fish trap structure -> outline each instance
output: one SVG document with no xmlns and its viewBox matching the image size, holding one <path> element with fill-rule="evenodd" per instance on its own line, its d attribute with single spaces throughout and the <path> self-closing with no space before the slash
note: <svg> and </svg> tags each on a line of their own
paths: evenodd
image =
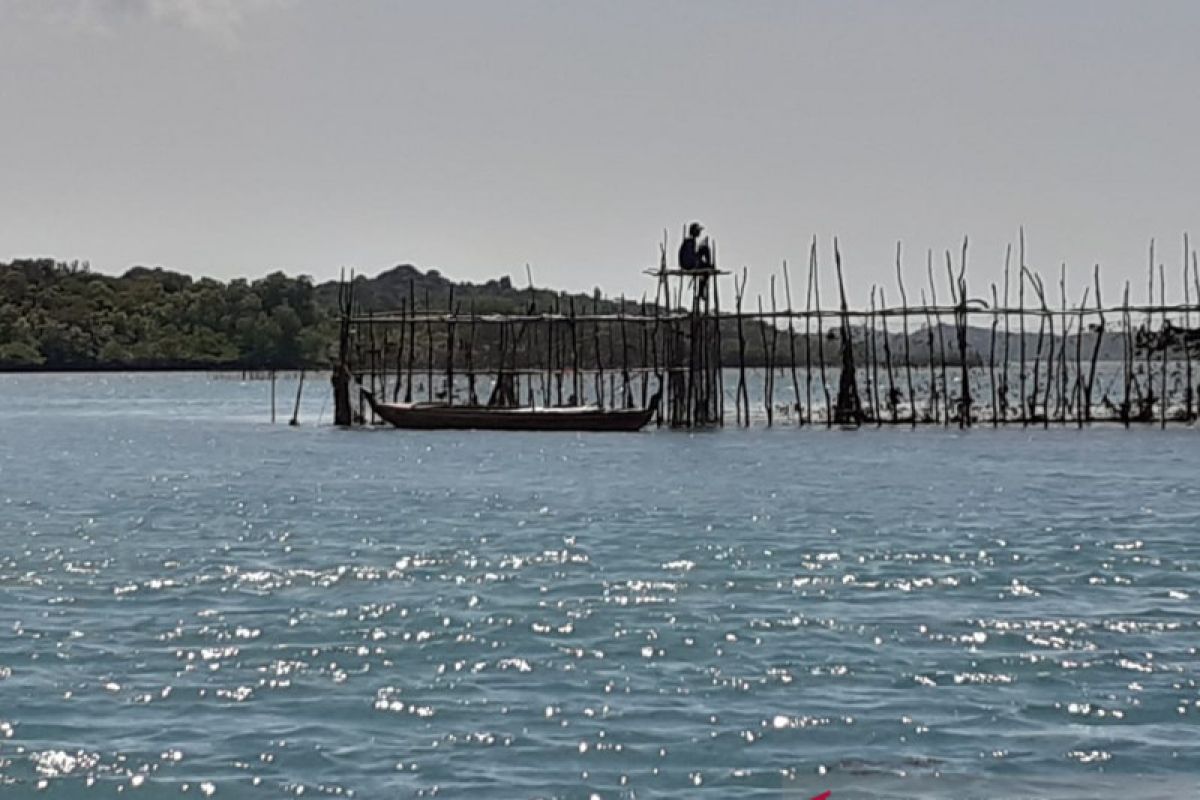
<svg viewBox="0 0 1200 800">
<path fill-rule="evenodd" d="M 904 281 L 899 244 L 895 262 L 897 304 L 889 304 L 885 287 L 872 285 L 868 308 L 849 308 L 840 250 L 834 241 L 837 301 L 823 307 L 816 240 L 810 249 L 802 306 L 793 303 L 791 273 L 786 262 L 751 308 L 746 295 L 748 272 L 670 270 L 666 237 L 660 245 L 658 268 L 645 271 L 656 281 L 654 298 L 578 298 L 529 288 L 527 306 L 515 313 L 477 313 L 475 299 L 456 299 L 452 285 L 447 297 L 419 299 L 413 283 L 397 309 L 365 311 L 357 307 L 354 278 L 341 281 L 338 354 L 332 377 L 337 425 L 378 423 L 357 387 L 396 402 L 500 408 L 560 408 L 592 405 L 607 409 L 646 408 L 657 394 L 657 425 L 685 429 L 755 425 L 799 427 L 1069 425 L 1194 423 L 1200 411 L 1192 351 L 1200 345 L 1200 304 L 1200 268 L 1185 235 L 1181 303 L 1167 304 L 1166 273 L 1150 245 L 1147 303 L 1132 305 L 1127 281 L 1120 306 L 1103 304 L 1098 266 L 1071 304 L 1064 265 L 1054 286 L 1026 264 L 1024 232 L 1015 248 L 1007 247 L 1002 284 L 991 283 L 982 297 L 971 294 L 967 279 L 968 241 L 940 264 L 927 252 L 924 284 L 911 295 Z M 732 282 L 732 305 L 722 311 L 721 294 Z"/>
</svg>

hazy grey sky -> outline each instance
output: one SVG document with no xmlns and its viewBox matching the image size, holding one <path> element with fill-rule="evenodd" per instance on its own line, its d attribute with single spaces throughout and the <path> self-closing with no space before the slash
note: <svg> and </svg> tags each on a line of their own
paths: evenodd
<svg viewBox="0 0 1200 800">
<path fill-rule="evenodd" d="M 540 284 L 638 294 L 651 283 L 639 271 L 654 262 L 661 231 L 700 218 L 717 238 L 724 267 L 750 266 L 757 289 L 785 257 L 801 270 L 811 236 L 819 235 L 824 264 L 837 234 L 853 284 L 891 280 L 894 242 L 905 241 L 907 275 L 915 282 L 923 275 L 925 248 L 954 248 L 971 235 L 973 295 L 999 274 L 1004 245 L 1026 224 L 1032 263 L 1053 270 L 1065 259 L 1078 287 L 1099 260 L 1111 291 L 1127 276 L 1142 296 L 1148 239 L 1157 236 L 1173 285 L 1178 286 L 1183 230 L 1200 231 L 1200 3 L 1109 0 L 1009 2 L 442 2 L 266 0 L 0 0 L 0 258 L 31 254 L 86 259 L 105 272 L 148 263 L 225 278 L 280 269 L 329 278 L 343 265 L 371 272 L 405 261 L 467 279 L 522 274 L 529 261 Z"/>
</svg>

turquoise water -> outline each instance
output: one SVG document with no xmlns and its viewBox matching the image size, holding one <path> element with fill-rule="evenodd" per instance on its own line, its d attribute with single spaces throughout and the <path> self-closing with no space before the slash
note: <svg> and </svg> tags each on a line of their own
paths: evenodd
<svg viewBox="0 0 1200 800">
<path fill-rule="evenodd" d="M 57 797 L 813 797 L 1101 797 L 1180 797 L 1200 792 L 1200 548 L 1200 439 L 1195 429 L 798 431 L 794 429 L 621 435 L 341 432 L 327 427 L 326 384 L 313 382 L 297 428 L 269 424 L 268 384 L 195 376 L 0 376 L 0 797 Z M 289 415 L 294 381 L 280 381 L 280 420 Z"/>
</svg>

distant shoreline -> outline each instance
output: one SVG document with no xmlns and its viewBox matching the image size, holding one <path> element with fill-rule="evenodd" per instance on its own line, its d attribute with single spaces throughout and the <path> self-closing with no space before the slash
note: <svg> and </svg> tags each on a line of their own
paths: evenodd
<svg viewBox="0 0 1200 800">
<path fill-rule="evenodd" d="M 330 366 L 312 366 L 308 367 L 296 366 L 276 367 L 248 366 L 229 366 L 225 365 L 205 367 L 197 366 L 141 366 L 119 365 L 84 365 L 80 366 L 26 367 L 0 367 L 0 375 L 41 374 L 84 374 L 88 373 L 101 374 L 128 373 L 237 373 L 268 374 L 272 372 L 279 374 L 289 374 L 302 372 L 326 372 L 330 370 Z"/>
</svg>

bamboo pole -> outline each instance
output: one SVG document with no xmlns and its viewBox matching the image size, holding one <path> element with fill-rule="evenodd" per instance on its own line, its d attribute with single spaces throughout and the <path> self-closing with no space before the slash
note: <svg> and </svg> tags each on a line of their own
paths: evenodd
<svg viewBox="0 0 1200 800">
<path fill-rule="evenodd" d="M 747 271 L 744 267 L 740 284 L 735 275 L 735 302 L 737 314 L 737 329 L 739 349 L 739 360 L 738 364 L 739 374 L 736 396 L 739 424 L 749 425 L 749 403 L 746 382 L 745 364 L 746 360 L 746 346 L 743 323 L 742 307 L 746 285 Z"/>
<path fill-rule="evenodd" d="M 1165 429 L 1167 420 L 1168 408 L 1167 374 L 1168 370 L 1169 335 L 1167 315 L 1165 308 L 1165 282 L 1164 267 L 1160 262 L 1159 271 L 1160 304 L 1164 309 L 1161 316 L 1161 320 L 1159 337 L 1162 347 L 1162 356 L 1160 370 L 1160 428 Z"/>
<path fill-rule="evenodd" d="M 895 425 L 898 421 L 898 402 L 893 365 L 893 361 L 890 343 L 890 332 L 887 321 L 886 312 L 886 300 L 884 287 L 880 286 L 880 295 L 881 317 L 883 328 L 883 334 L 882 338 L 886 367 L 886 372 L 888 380 L 887 405 L 890 415 L 890 421 Z"/>
<path fill-rule="evenodd" d="M 474 357 L 476 342 L 477 323 L 474 312 L 475 308 L 475 298 L 471 297 L 471 308 L 472 318 L 468 330 L 469 340 L 465 355 L 468 386 L 468 406 L 479 406 Z"/>
<path fill-rule="evenodd" d="M 1154 292 L 1155 240 L 1151 239 L 1149 249 L 1147 310 L 1144 327 L 1145 370 L 1148 396 L 1145 410 L 1139 410 L 1140 415 L 1150 415 L 1150 419 L 1153 419 L 1154 390 L 1152 356 L 1153 316 Z"/>
<path fill-rule="evenodd" d="M 713 345 L 716 351 L 715 363 L 716 373 L 716 421 L 721 427 L 725 427 L 725 355 L 721 340 L 721 305 L 720 280 L 719 276 L 713 275 L 713 310 L 714 318 L 713 325 L 715 341 Z M 712 265 L 716 266 L 716 256 L 714 252 Z"/>
<path fill-rule="evenodd" d="M 433 340 L 434 336 L 432 316 L 427 316 L 426 331 L 426 374 L 427 400 L 431 402 L 434 400 L 433 384 L 434 372 L 434 347 Z M 428 312 L 432 309 L 428 285 L 425 289 L 425 307 Z"/>
<path fill-rule="evenodd" d="M 870 382 L 870 390 L 869 395 L 872 408 L 872 417 L 877 427 L 882 426 L 882 416 L 880 410 L 878 383 L 878 347 L 876 335 L 876 295 L 877 289 L 876 285 L 872 284 L 870 295 L 870 311 L 868 316 L 870 333 L 869 337 L 868 362 L 866 373 Z"/>
<path fill-rule="evenodd" d="M 1051 340 L 1050 351 L 1047 361 L 1048 365 L 1053 362 L 1053 339 L 1054 335 L 1053 320 L 1046 303 L 1043 284 L 1040 277 L 1034 273 L 1030 272 L 1029 279 L 1041 306 L 1039 314 L 1039 328 L 1033 375 L 1033 393 L 1030 406 L 1030 416 L 1034 422 L 1038 422 L 1038 414 L 1037 409 L 1040 390 L 1040 366 L 1042 349 L 1047 321 L 1049 318 Z M 1043 412 L 1041 418 L 1044 427 L 1048 426 L 1049 419 L 1048 400 L 1051 383 L 1051 378 L 1048 372 L 1047 377 L 1046 393 L 1042 399 Z"/>
<path fill-rule="evenodd" d="M 688 374 L 686 378 L 684 402 L 684 412 L 686 424 L 689 428 L 699 422 L 695 413 L 697 405 L 700 405 L 704 386 L 697 386 L 698 380 L 703 370 L 700 358 L 700 284 L 692 277 L 691 282 L 691 313 L 688 318 Z"/>
<path fill-rule="evenodd" d="M 654 306 L 655 320 L 653 334 L 650 338 L 651 355 L 657 382 L 657 391 L 660 396 L 660 402 L 655 415 L 657 427 L 662 427 L 664 418 L 664 407 L 667 401 L 667 389 L 665 382 L 660 359 L 661 351 L 660 344 L 661 332 L 659 316 L 661 307 L 658 298 L 657 292 Z"/>
<path fill-rule="evenodd" d="M 1073 404 L 1078 428 L 1082 428 L 1085 421 L 1085 415 L 1082 407 L 1084 400 L 1082 369 L 1082 345 L 1085 322 L 1085 310 L 1091 287 L 1085 287 L 1083 298 L 1079 307 L 1079 311 L 1076 338 L 1075 365 L 1075 379 L 1073 393 L 1074 400 Z"/>
<path fill-rule="evenodd" d="M 841 312 L 841 346 L 842 364 L 835 415 L 839 424 L 861 425 L 863 418 L 862 406 L 858 388 L 852 336 L 843 276 L 840 252 L 836 236 L 834 242 L 834 256 L 838 282 Z"/>
<path fill-rule="evenodd" d="M 908 321 L 909 311 L 906 292 L 902 276 L 901 261 L 901 242 L 898 241 L 896 251 L 896 271 L 902 306 L 902 331 L 904 338 L 904 356 L 911 426 L 915 427 L 917 423 L 916 398 L 914 390 Z"/>
<path fill-rule="evenodd" d="M 1061 423 L 1065 425 L 1069 412 L 1069 405 L 1067 391 L 1068 380 L 1067 376 L 1068 370 L 1067 349 L 1069 320 L 1067 316 L 1066 267 L 1065 262 L 1062 262 L 1060 276 L 1060 304 L 1062 312 L 1060 319 L 1060 328 L 1062 332 L 1062 341 L 1059 351 L 1059 375 L 1056 406 L 1056 413 Z"/>
<path fill-rule="evenodd" d="M 1101 290 L 1099 274 L 1099 264 L 1096 264 L 1094 270 L 1094 280 L 1096 303 L 1098 315 L 1098 323 L 1096 329 L 1096 337 L 1093 346 L 1084 400 L 1085 406 L 1084 418 L 1086 422 L 1091 422 L 1093 413 L 1093 393 L 1097 367 L 1097 363 L 1106 324 L 1101 296 Z"/>
<path fill-rule="evenodd" d="M 569 300 L 569 326 L 572 355 L 572 385 L 573 393 L 569 405 L 583 404 L 584 400 L 581 393 L 581 382 L 576 313 L 574 300 L 572 296 Z"/>
<path fill-rule="evenodd" d="M 962 248 L 959 273 L 956 280 L 947 251 L 947 261 L 952 292 L 957 310 L 955 316 L 960 363 L 960 395 L 959 428 L 970 427 L 972 423 L 971 416 L 972 402 L 967 355 L 967 292 L 965 275 L 967 262 L 968 238 L 964 237 Z"/>
<path fill-rule="evenodd" d="M 1194 249 L 1191 254 L 1192 264 L 1192 278 L 1194 282 L 1193 287 L 1195 289 L 1197 300 L 1200 301 L 1200 263 L 1197 262 L 1197 254 Z M 1184 337 L 1184 348 L 1190 352 L 1191 342 L 1191 331 L 1190 326 Z M 1200 417 L 1200 403 L 1198 403 L 1197 412 L 1197 416 Z M 1190 381 L 1188 386 L 1191 388 Z"/>
<path fill-rule="evenodd" d="M 559 332 L 556 336 L 556 355 L 557 369 L 555 373 L 555 398 L 556 406 L 560 407 L 564 405 L 563 387 L 566 367 L 566 338 L 563 328 L 564 323 L 556 323 Z M 562 305 L 561 297 L 555 296 L 555 310 L 561 312 Z"/>
<path fill-rule="evenodd" d="M 804 410 L 800 403 L 797 369 L 797 356 L 796 351 L 792 299 L 790 287 L 790 276 L 787 261 L 783 260 L 783 271 L 788 317 L 788 325 L 787 329 L 789 346 L 789 361 L 793 390 L 794 403 L 793 408 L 797 416 L 798 427 L 804 424 Z"/>
<path fill-rule="evenodd" d="M 925 289 L 921 289 L 920 295 L 926 321 L 930 394 L 927 409 L 927 416 L 934 425 L 940 421 L 941 406 L 939 400 L 940 396 L 935 368 L 934 351 L 935 342 L 934 333 L 934 322 L 926 300 Z"/>
<path fill-rule="evenodd" d="M 407 383 L 405 397 L 405 403 L 411 403 L 413 399 L 413 391 L 415 360 L 416 338 L 416 307 L 415 282 L 410 278 L 410 290 L 408 299 L 410 307 L 409 322 L 409 349 L 407 367 Z"/>
<path fill-rule="evenodd" d="M 1008 311 L 1009 296 L 1010 264 L 1012 249 L 1011 242 L 1006 247 L 1004 274 L 1004 340 L 1002 362 L 1002 382 L 998 391 L 999 397 L 998 407 L 1003 420 L 1007 422 L 1008 412 L 1010 337 L 1010 315 Z"/>
<path fill-rule="evenodd" d="M 833 425 L 833 412 L 828 384 L 824 343 L 824 336 L 820 304 L 820 289 L 818 268 L 819 264 L 816 253 L 816 240 L 814 236 L 812 248 L 812 266 L 814 297 L 814 301 L 817 317 L 818 355 L 820 370 L 821 385 L 825 401 L 826 423 L 827 429 Z"/>
<path fill-rule="evenodd" d="M 999 316 L 997 312 L 993 311 L 990 336 L 988 366 L 989 374 L 989 382 L 991 405 L 991 418 L 993 427 L 997 427 L 999 422 L 998 405 L 998 390 L 995 367 L 996 335 L 999 322 Z M 995 282 L 990 285 L 994 308 L 999 306 L 998 292 Z"/>
<path fill-rule="evenodd" d="M 1028 404 L 1026 390 L 1026 349 L 1025 308 L 1024 304 L 1026 271 L 1025 256 L 1025 242 L 1023 226 L 1020 230 L 1019 247 L 1019 330 L 1019 363 L 1020 417 L 1023 428 L 1028 425 Z"/>
<path fill-rule="evenodd" d="M 625 296 L 621 295 L 620 311 L 621 362 L 622 368 L 622 408 L 630 408 L 633 403 L 630 372 L 629 367 L 629 346 L 626 322 L 624 318 L 626 303 Z"/>
<path fill-rule="evenodd" d="M 1191 330 L 1190 321 L 1190 310 L 1185 310 L 1183 321 L 1183 331 L 1181 335 L 1181 342 L 1185 363 L 1184 420 L 1187 424 L 1193 421 L 1193 400 L 1192 365 L 1188 338 Z M 1183 241 L 1183 284 L 1185 309 L 1190 305 L 1189 274 L 1189 236 L 1185 231 Z"/>
<path fill-rule="evenodd" d="M 299 414 L 302 392 L 304 384 L 305 371 L 302 367 L 300 371 L 294 408 L 292 417 L 289 423 L 290 426 L 298 426 L 299 422 Z"/>
<path fill-rule="evenodd" d="M 1131 393 L 1132 375 L 1132 364 L 1134 356 L 1132 344 L 1133 331 L 1129 308 L 1129 297 L 1130 285 L 1127 279 L 1124 290 L 1123 329 L 1123 376 L 1124 392 L 1121 410 L 1121 418 L 1125 427 L 1129 428 L 1132 403 Z"/>
<path fill-rule="evenodd" d="M 381 344 L 379 356 L 379 361 L 380 383 L 379 387 L 380 397 L 386 399 L 388 392 L 388 385 L 387 381 L 388 377 L 389 335 L 389 330 L 390 326 L 384 325 L 381 328 Z"/>
<path fill-rule="evenodd" d="M 805 316 L 805 372 L 806 376 L 805 387 L 806 398 L 805 403 L 806 422 L 811 426 L 812 422 L 812 398 L 811 394 L 812 374 L 811 357 L 812 353 L 811 342 L 811 319 L 813 288 L 813 267 L 816 257 L 816 241 L 814 237 L 811 249 L 807 277 Z"/>
<path fill-rule="evenodd" d="M 774 391 L 777 363 L 777 347 L 779 331 L 779 327 L 774 321 L 774 317 L 777 312 L 776 282 L 775 275 L 770 275 L 770 295 L 773 320 L 770 324 L 771 335 L 770 340 L 770 347 L 767 357 L 768 380 L 770 387 L 770 404 L 774 407 Z"/>
<path fill-rule="evenodd" d="M 454 374 L 455 370 L 454 357 L 456 326 L 455 321 L 449 321 L 447 325 L 446 370 L 446 401 L 449 406 L 454 404 Z M 451 283 L 447 306 L 457 312 L 454 302 L 454 285 Z"/>
<path fill-rule="evenodd" d="M 367 360 L 368 364 L 370 389 L 374 396 L 377 392 L 377 362 L 376 358 L 377 352 L 375 330 L 373 319 L 369 318 L 367 329 L 368 335 L 368 339 L 367 343 L 368 349 Z M 373 409 L 372 408 L 370 420 L 372 424 L 378 421 Z"/>
<path fill-rule="evenodd" d="M 407 308 L 402 298 L 400 323 L 398 327 L 398 344 L 396 356 L 396 379 L 393 387 L 392 398 L 393 403 L 398 402 L 403 381 L 403 358 L 405 347 L 407 324 L 406 326 Z"/>
<path fill-rule="evenodd" d="M 641 346 L 638 357 L 640 377 L 640 407 L 646 408 L 648 403 L 648 374 L 651 363 L 649 359 L 650 352 L 649 337 L 649 328 L 645 325 L 639 325 L 638 329 L 640 334 Z M 641 316 L 645 317 L 647 313 L 646 308 L 646 296 L 644 292 L 641 299 Z"/>
<path fill-rule="evenodd" d="M 592 322 L 594 361 L 596 370 L 595 381 L 595 396 L 600 407 L 605 407 L 605 399 L 604 385 L 605 369 L 601 351 L 601 343 L 599 331 L 599 322 Z"/>
<path fill-rule="evenodd" d="M 941 391 L 943 407 L 943 425 L 949 425 L 950 419 L 950 397 L 946 359 L 946 352 L 943 328 L 940 313 L 935 310 L 934 317 L 936 324 L 939 349 L 940 374 L 942 390 Z M 932 253 L 930 249 L 927 253 L 927 268 L 931 301 L 936 309 L 937 305 L 936 284 L 934 278 L 932 264 Z"/>
<path fill-rule="evenodd" d="M 768 427 L 772 426 L 773 420 L 771 376 L 772 372 L 770 361 L 765 323 L 759 322 L 758 326 L 766 365 L 763 380 L 763 402 Z M 760 317 L 762 313 L 762 298 L 760 294 L 757 299 Z"/>
</svg>

